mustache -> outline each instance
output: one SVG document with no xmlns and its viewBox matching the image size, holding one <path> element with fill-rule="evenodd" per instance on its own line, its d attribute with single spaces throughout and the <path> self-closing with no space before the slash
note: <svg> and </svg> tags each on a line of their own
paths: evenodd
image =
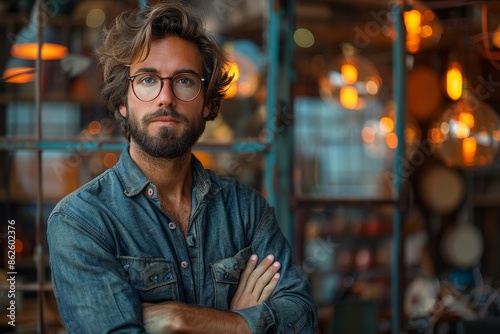
<svg viewBox="0 0 500 334">
<path fill-rule="evenodd" d="M 154 112 L 143 117 L 143 123 L 147 123 L 151 121 L 153 119 L 159 117 L 169 117 L 180 120 L 184 121 L 188 121 L 187 120 L 185 116 L 180 114 L 176 111 L 173 109 L 158 109 L 158 110 Z"/>
</svg>

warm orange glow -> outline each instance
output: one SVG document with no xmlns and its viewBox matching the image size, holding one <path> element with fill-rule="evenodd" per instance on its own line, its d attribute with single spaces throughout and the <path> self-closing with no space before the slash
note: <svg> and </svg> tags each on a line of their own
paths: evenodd
<svg viewBox="0 0 500 334">
<path fill-rule="evenodd" d="M 433 35 L 433 31 L 432 27 L 428 25 L 424 25 L 421 29 L 421 34 L 420 32 L 421 37 L 426 38 L 428 38 L 432 36 Z"/>
<path fill-rule="evenodd" d="M 407 51 L 410 53 L 416 53 L 420 48 L 420 46 L 421 38 L 419 34 L 409 34 L 411 33 L 407 34 L 406 47 Z"/>
<path fill-rule="evenodd" d="M 446 91 L 449 97 L 453 100 L 458 100 L 462 94 L 463 84 L 462 69 L 459 63 L 452 63 L 449 67 L 446 74 Z"/>
<path fill-rule="evenodd" d="M 470 134 L 470 129 L 468 125 L 466 123 L 458 121 L 459 122 L 455 122 L 454 133 L 455 137 L 459 139 L 463 139 L 468 137 Z"/>
<path fill-rule="evenodd" d="M 492 42 L 496 48 L 500 48 L 500 27 L 493 32 L 492 37 Z"/>
<path fill-rule="evenodd" d="M 474 127 L 474 123 L 475 123 L 473 114 L 468 112 L 461 112 L 458 117 L 459 121 L 465 124 L 466 124 L 469 129 Z"/>
<path fill-rule="evenodd" d="M 377 80 L 373 78 L 369 78 L 366 83 L 366 87 L 367 93 L 371 95 L 375 95 L 377 94 L 379 89 L 379 85 L 378 80 Z"/>
<path fill-rule="evenodd" d="M 411 11 L 406 11 L 404 14 L 404 20 L 406 27 L 407 32 L 410 34 L 420 34 L 421 28 L 421 23 L 422 19 L 421 14 L 418 10 L 409 10 Z"/>
<path fill-rule="evenodd" d="M 349 64 L 345 64 L 341 66 L 341 70 L 342 80 L 347 84 L 354 84 L 358 79 L 358 72 L 357 68 L 353 65 Z"/>
<path fill-rule="evenodd" d="M 493 138 L 498 141 L 500 141 L 500 130 L 494 130 L 493 133 Z"/>
<path fill-rule="evenodd" d="M 396 134 L 394 133 L 388 133 L 386 137 L 386 143 L 389 148 L 393 149 L 397 148 L 398 144 L 398 139 Z"/>
<path fill-rule="evenodd" d="M 365 143 L 371 143 L 375 141 L 375 130 L 371 127 L 368 126 L 363 128 L 361 133 L 362 139 Z"/>
<path fill-rule="evenodd" d="M 5 70 L 3 76 L 4 81 L 10 83 L 27 83 L 35 80 L 36 74 L 35 75 L 35 70 L 34 68 L 26 67 L 17 67 L 15 68 L 10 68 Z"/>
<path fill-rule="evenodd" d="M 107 152 L 109 153 L 106 153 L 103 159 L 103 163 L 106 168 L 111 168 L 118 162 L 118 158 L 116 154 L 112 152 Z"/>
<path fill-rule="evenodd" d="M 423 14 L 425 19 L 425 20 L 429 21 L 433 21 L 435 18 L 435 14 L 432 10 L 428 9 L 426 9 Z"/>
<path fill-rule="evenodd" d="M 405 139 L 408 143 L 412 143 L 414 142 L 418 139 L 417 136 L 417 131 L 413 128 L 407 127 L 405 130 Z"/>
<path fill-rule="evenodd" d="M 340 102 L 342 106 L 348 109 L 355 109 L 357 108 L 359 103 L 358 92 L 355 87 L 351 86 L 345 86 L 340 89 Z"/>
<path fill-rule="evenodd" d="M 95 135 L 99 134 L 101 130 L 101 126 L 100 122 L 96 121 L 91 121 L 88 126 L 88 130 L 89 134 L 94 135 Z"/>
<path fill-rule="evenodd" d="M 66 57 L 68 53 L 68 48 L 62 45 L 51 43 L 44 43 L 42 46 L 41 55 L 41 59 L 46 60 L 56 60 L 61 59 Z M 33 60 L 37 59 L 38 53 L 38 43 L 27 43 L 23 44 L 16 44 L 12 46 L 11 51 L 11 55 L 14 57 Z"/>
<path fill-rule="evenodd" d="M 437 144 L 443 142 L 445 138 L 444 134 L 437 128 L 432 128 L 429 132 L 429 139 L 430 139 L 432 143 Z"/>
<path fill-rule="evenodd" d="M 470 138 L 465 138 L 462 143 L 462 151 L 465 165 L 469 166 L 474 165 L 475 155 L 476 155 L 477 143 L 475 138 L 473 137 L 468 137 Z"/>
<path fill-rule="evenodd" d="M 226 99 L 232 98 L 236 96 L 238 92 L 238 81 L 240 74 L 239 68 L 238 64 L 234 61 L 230 61 L 228 67 L 229 65 L 229 71 L 228 69 L 229 76 L 233 76 L 233 79 L 226 91 L 225 96 Z"/>
<path fill-rule="evenodd" d="M 15 252 L 19 254 L 23 252 L 24 247 L 23 243 L 20 239 L 16 239 L 15 242 Z"/>
<path fill-rule="evenodd" d="M 385 133 L 389 133 L 393 131 L 394 129 L 394 121 L 389 117 L 382 117 L 380 120 L 380 127 L 381 131 Z"/>
</svg>

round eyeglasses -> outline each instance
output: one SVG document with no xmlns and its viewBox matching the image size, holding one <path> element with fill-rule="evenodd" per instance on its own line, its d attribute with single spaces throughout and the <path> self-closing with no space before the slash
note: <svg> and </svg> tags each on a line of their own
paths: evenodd
<svg viewBox="0 0 500 334">
<path fill-rule="evenodd" d="M 143 73 L 128 77 L 132 84 L 132 89 L 137 98 L 144 102 L 148 102 L 157 98 L 163 88 L 164 80 L 168 79 L 170 82 L 170 87 L 173 94 L 176 98 L 182 101 L 187 102 L 194 100 L 198 96 L 201 91 L 202 86 L 205 79 L 194 73 L 188 73 L 179 73 L 172 77 L 161 77 L 153 73 Z"/>
</svg>

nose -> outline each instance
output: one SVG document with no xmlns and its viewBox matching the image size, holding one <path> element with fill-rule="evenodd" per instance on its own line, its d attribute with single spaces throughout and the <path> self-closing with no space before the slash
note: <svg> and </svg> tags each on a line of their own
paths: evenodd
<svg viewBox="0 0 500 334">
<path fill-rule="evenodd" d="M 176 100 L 176 98 L 173 93 L 170 83 L 170 79 L 168 78 L 163 78 L 163 85 L 161 89 L 160 93 L 157 98 L 157 102 L 159 106 L 164 106 L 162 107 L 171 106 L 175 106 Z"/>
</svg>

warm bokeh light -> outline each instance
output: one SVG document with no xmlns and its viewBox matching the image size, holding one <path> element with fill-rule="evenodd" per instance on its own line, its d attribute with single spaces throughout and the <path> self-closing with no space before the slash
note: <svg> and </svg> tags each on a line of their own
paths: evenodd
<svg viewBox="0 0 500 334">
<path fill-rule="evenodd" d="M 428 25 L 424 25 L 421 29 L 421 34 L 420 32 L 421 37 L 426 38 L 428 38 L 432 36 L 433 35 L 433 31 L 432 27 Z"/>
<path fill-rule="evenodd" d="M 5 82 L 11 83 L 15 83 L 19 84 L 22 83 L 26 83 L 34 81 L 36 76 L 35 70 L 34 68 L 26 67 L 17 67 L 15 68 L 10 68 L 5 70 L 2 77 Z"/>
<path fill-rule="evenodd" d="M 451 99 L 456 101 L 461 97 L 463 89 L 463 82 L 462 69 L 461 65 L 457 62 L 453 62 L 448 68 L 446 75 L 446 90 L 447 94 Z"/>
<path fill-rule="evenodd" d="M 230 61 L 229 64 L 229 75 L 233 77 L 233 79 L 226 91 L 225 94 L 225 98 L 230 99 L 228 98 L 232 98 L 236 96 L 238 91 L 238 81 L 240 74 L 239 68 L 238 64 L 234 61 Z"/>
<path fill-rule="evenodd" d="M 421 13 L 417 10 L 414 9 L 409 11 L 404 12 L 404 22 L 406 26 L 406 29 L 409 34 L 420 34 L 421 28 L 421 20 L 422 22 Z"/>
<path fill-rule="evenodd" d="M 394 131 L 394 122 L 391 118 L 386 116 L 387 117 L 382 117 L 380 120 L 380 127 L 381 131 L 387 134 Z"/>
<path fill-rule="evenodd" d="M 398 139 L 396 134 L 394 133 L 388 133 L 386 137 L 386 143 L 389 148 L 393 149 L 397 148 L 398 144 Z"/>
<path fill-rule="evenodd" d="M 440 40 L 443 30 L 442 26 L 434 12 L 426 6 L 426 4 L 421 1 L 411 1 L 411 10 L 404 11 L 404 22 L 406 30 L 406 47 L 408 52 L 413 54 L 424 48 L 427 48 L 436 44 Z"/>
<path fill-rule="evenodd" d="M 105 154 L 103 159 L 103 163 L 106 168 L 112 168 L 118 161 L 118 157 L 115 153 L 111 152 L 109 152 Z"/>
<path fill-rule="evenodd" d="M 474 126 L 475 121 L 474 120 L 474 116 L 472 113 L 468 112 L 461 112 L 458 117 L 459 121 L 465 124 L 470 128 L 473 128 Z"/>
<path fill-rule="evenodd" d="M 435 18 L 435 14 L 432 10 L 428 9 L 426 9 L 423 14 L 426 21 L 433 21 Z"/>
<path fill-rule="evenodd" d="M 420 48 L 420 46 L 421 38 L 419 34 L 407 34 L 406 47 L 408 52 L 411 53 L 416 53 Z"/>
<path fill-rule="evenodd" d="M 48 43 L 43 43 L 41 50 L 41 59 L 46 60 L 56 60 L 61 59 L 67 56 L 68 52 L 68 48 L 60 44 Z M 33 60 L 37 59 L 38 53 L 38 43 L 24 43 L 22 44 L 16 44 L 12 46 L 11 51 L 11 55 L 14 57 Z"/>
<path fill-rule="evenodd" d="M 500 25 L 492 34 L 492 41 L 493 45 L 497 48 L 500 48 Z"/>
<path fill-rule="evenodd" d="M 366 83 L 366 89 L 367 93 L 371 95 L 375 95 L 378 94 L 380 83 L 375 79 L 369 79 Z"/>
<path fill-rule="evenodd" d="M 451 121 L 450 124 L 454 137 L 458 139 L 462 139 L 468 137 L 470 134 L 470 128 L 466 123 L 459 121 Z"/>
<path fill-rule="evenodd" d="M 96 120 L 92 121 L 91 121 L 88 126 L 88 133 L 92 135 L 96 135 L 100 133 L 101 129 L 101 123 L 98 121 L 94 121 Z"/>
<path fill-rule="evenodd" d="M 500 146 L 498 131 L 500 131 L 500 118 L 495 109 L 464 90 L 463 95 L 458 101 L 452 103 L 444 110 L 441 118 L 434 127 L 436 129 L 429 132 L 429 138 L 436 148 L 435 153 L 448 167 L 473 168 L 492 164 Z"/>
<path fill-rule="evenodd" d="M 342 106 L 348 109 L 357 109 L 359 104 L 358 92 L 356 88 L 352 86 L 345 86 L 340 89 L 340 102 Z"/>
<path fill-rule="evenodd" d="M 345 84 L 349 84 L 351 85 L 355 83 L 358 79 L 358 71 L 356 67 L 354 65 L 350 64 L 345 64 L 341 66 L 341 73 L 342 79 Z"/>
<path fill-rule="evenodd" d="M 466 166 L 473 166 L 474 164 L 477 147 L 477 143 L 475 138 L 473 137 L 468 137 L 470 138 L 465 138 L 462 143 L 462 147 L 463 159 Z"/>
</svg>

